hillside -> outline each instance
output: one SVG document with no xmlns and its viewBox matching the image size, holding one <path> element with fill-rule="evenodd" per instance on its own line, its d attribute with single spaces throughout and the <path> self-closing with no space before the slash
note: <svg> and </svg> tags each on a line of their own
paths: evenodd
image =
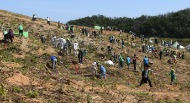
<svg viewBox="0 0 190 103">
<path fill-rule="evenodd" d="M 142 45 L 139 38 L 133 41 L 131 39 L 131 35 L 126 33 L 119 37 L 119 32 L 113 31 L 104 31 L 103 35 L 97 38 L 89 37 L 81 34 L 79 29 L 83 27 L 78 26 L 74 32 L 77 36 L 73 39 L 66 30 L 56 28 L 58 23 L 54 22 L 50 25 L 47 25 L 46 21 L 42 19 L 38 19 L 37 21 L 31 21 L 31 18 L 23 15 L 17 14 L 2 10 L 0 10 L 0 30 L 1 28 L 0 37 L 1 41 L 0 52 L 0 79 L 1 83 L 0 88 L 0 102 L 3 103 L 72 103 L 76 102 L 79 103 L 133 103 L 172 102 L 190 102 L 189 98 L 190 90 L 189 80 L 190 76 L 190 65 L 189 52 L 185 51 L 186 59 L 178 59 L 178 63 L 174 64 L 168 64 L 167 61 L 170 57 L 164 57 L 162 61 L 152 55 L 154 54 L 140 52 L 139 47 Z M 87 50 L 83 65 L 78 65 L 78 59 L 73 52 L 67 56 L 60 55 L 58 48 L 54 48 L 51 43 L 51 39 L 54 34 L 58 37 L 70 38 L 71 42 L 78 41 L 80 48 Z M 137 65 L 138 72 L 133 72 L 133 65 L 131 65 L 131 69 L 127 70 L 126 64 L 124 69 L 118 68 L 118 63 L 112 66 L 103 63 L 110 58 L 106 51 L 107 45 L 112 45 L 117 54 L 121 53 L 124 58 L 128 55 L 132 58 L 135 53 L 139 58 Z M 136 87 L 139 83 L 141 79 L 141 72 L 142 66 L 140 60 L 142 60 L 145 55 L 151 58 L 153 62 L 151 69 L 155 71 L 149 75 L 153 85 L 151 88 L 146 83 L 140 87 Z M 16 32 L 19 24 L 23 25 L 25 31 L 29 32 L 29 38 L 20 37 L 16 35 L 13 43 L 5 43 L 3 40 L 3 30 L 11 28 Z M 91 77 L 91 65 L 94 61 L 98 61 L 106 67 L 107 71 L 107 79 L 103 80 Z M 126 44 L 126 48 L 122 51 L 120 45 L 112 44 L 109 43 L 108 39 L 110 35 L 114 35 L 118 39 L 124 39 Z M 171 86 L 169 72 L 172 65 L 177 75 L 177 82 Z M 58 59 L 58 64 L 56 70 L 51 69 L 50 55 L 56 55 Z M 46 43 L 42 44 L 40 40 L 40 35 L 44 34 L 47 38 Z M 74 72 L 76 67 L 80 67 L 78 73 Z M 129 42 L 133 42 L 137 45 L 131 46 Z M 128 34 L 129 39 L 125 38 Z M 157 46 L 158 50 L 161 47 Z"/>
</svg>

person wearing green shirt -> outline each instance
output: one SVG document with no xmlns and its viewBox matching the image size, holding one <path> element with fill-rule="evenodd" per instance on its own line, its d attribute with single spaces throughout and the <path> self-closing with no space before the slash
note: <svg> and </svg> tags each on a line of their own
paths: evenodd
<svg viewBox="0 0 190 103">
<path fill-rule="evenodd" d="M 173 69 L 172 68 L 170 72 L 171 80 L 171 86 L 174 82 L 174 81 L 176 78 L 175 70 Z"/>
<path fill-rule="evenodd" d="M 6 30 L 2 33 L 4 33 L 5 36 L 8 32 Z"/>
<path fill-rule="evenodd" d="M 4 40 L 7 41 L 8 37 L 8 33 L 6 29 L 3 33 L 4 35 Z"/>
<path fill-rule="evenodd" d="M 20 24 L 18 28 L 19 32 L 19 35 L 22 36 L 23 36 L 23 26 Z"/>
<path fill-rule="evenodd" d="M 119 58 L 119 62 L 120 68 L 123 68 L 124 64 L 124 61 L 122 56 L 121 55 L 120 53 Z"/>
</svg>

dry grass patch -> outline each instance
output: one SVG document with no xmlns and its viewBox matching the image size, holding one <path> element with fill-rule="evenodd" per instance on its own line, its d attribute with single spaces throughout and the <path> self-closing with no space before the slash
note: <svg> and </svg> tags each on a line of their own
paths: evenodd
<svg viewBox="0 0 190 103">
<path fill-rule="evenodd" d="M 19 68 L 23 67 L 23 66 L 17 63 L 13 62 L 6 62 L 2 61 L 1 63 L 5 66 L 9 68 Z"/>
<path fill-rule="evenodd" d="M 38 49 L 38 50 L 30 52 L 34 55 L 38 55 L 39 56 L 44 54 L 46 52 L 41 48 Z"/>
<path fill-rule="evenodd" d="M 46 48 L 44 52 L 46 53 L 55 54 L 57 53 L 54 48 L 53 48 L 49 46 L 49 47 Z"/>
<path fill-rule="evenodd" d="M 23 100 L 27 103 L 46 103 L 46 100 L 45 102 L 43 98 L 31 98 L 29 99 Z"/>
<path fill-rule="evenodd" d="M 17 74 L 13 74 L 15 75 L 11 77 L 6 79 L 6 81 L 9 83 L 7 84 L 20 86 L 26 85 L 29 85 L 30 83 L 30 78 L 26 76 L 22 75 L 24 74 L 18 73 Z"/>
<path fill-rule="evenodd" d="M 23 53 L 21 54 L 13 54 L 13 57 L 18 58 L 24 59 L 25 58 L 25 54 Z"/>
</svg>

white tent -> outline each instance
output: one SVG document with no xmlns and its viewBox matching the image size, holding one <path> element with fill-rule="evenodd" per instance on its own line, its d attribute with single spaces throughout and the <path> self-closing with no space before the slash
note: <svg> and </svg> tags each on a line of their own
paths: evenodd
<svg viewBox="0 0 190 103">
<path fill-rule="evenodd" d="M 172 46 L 172 47 L 176 48 L 178 47 L 176 46 L 180 44 L 176 41 Z"/>
<path fill-rule="evenodd" d="M 154 42 L 150 39 L 149 38 L 149 43 L 153 43 Z"/>
<path fill-rule="evenodd" d="M 186 49 L 189 50 L 190 50 L 190 43 L 187 47 L 186 45 Z"/>
</svg>

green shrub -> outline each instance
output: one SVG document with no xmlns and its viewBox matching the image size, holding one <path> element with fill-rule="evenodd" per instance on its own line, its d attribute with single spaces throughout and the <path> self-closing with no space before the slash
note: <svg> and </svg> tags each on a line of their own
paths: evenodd
<svg viewBox="0 0 190 103">
<path fill-rule="evenodd" d="M 91 53 L 92 53 L 98 49 L 93 45 L 91 44 L 89 45 L 88 45 L 87 49 L 88 47 L 88 52 Z"/>
<path fill-rule="evenodd" d="M 88 93 L 87 98 L 87 103 L 92 103 L 92 98 Z"/>
<path fill-rule="evenodd" d="M 7 91 L 2 83 L 0 86 L 0 97 L 5 97 L 7 93 Z"/>
<path fill-rule="evenodd" d="M 14 91 L 12 92 L 20 93 L 22 89 L 18 87 L 14 86 L 12 90 Z"/>
<path fill-rule="evenodd" d="M 31 98 L 35 98 L 39 96 L 39 95 L 38 91 L 34 90 L 30 90 L 27 94 L 27 96 L 29 96 Z"/>
</svg>

